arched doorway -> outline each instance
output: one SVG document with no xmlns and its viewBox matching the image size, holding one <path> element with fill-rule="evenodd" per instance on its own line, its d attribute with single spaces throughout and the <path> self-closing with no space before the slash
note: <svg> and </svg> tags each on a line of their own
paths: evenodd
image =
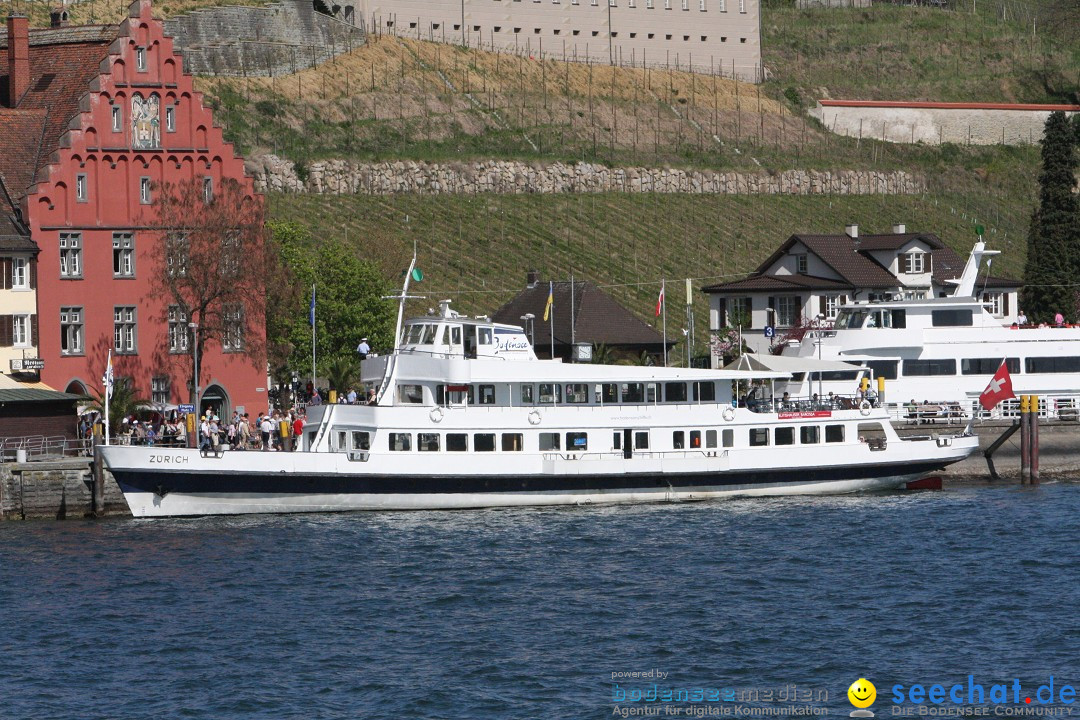
<svg viewBox="0 0 1080 720">
<path fill-rule="evenodd" d="M 227 420 L 231 412 L 231 405 L 228 394 L 223 387 L 217 384 L 210 384 L 201 394 L 200 401 L 199 416 L 203 415 L 207 411 L 212 409 L 217 416 L 223 420 Z"/>
<path fill-rule="evenodd" d="M 79 380 L 71 380 L 68 384 L 64 392 L 71 394 L 89 397 L 89 393 L 85 385 Z"/>
</svg>

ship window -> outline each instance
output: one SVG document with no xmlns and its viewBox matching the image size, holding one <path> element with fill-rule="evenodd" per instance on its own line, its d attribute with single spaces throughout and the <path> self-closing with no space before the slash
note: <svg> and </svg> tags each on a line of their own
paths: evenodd
<svg viewBox="0 0 1080 720">
<path fill-rule="evenodd" d="M 644 398 L 644 387 L 643 383 L 623 383 L 621 387 L 621 401 L 624 403 L 635 403 L 642 402 Z"/>
<path fill-rule="evenodd" d="M 684 431 L 673 431 L 673 448 L 677 450 L 685 448 L 685 435 Z"/>
<path fill-rule="evenodd" d="M 888 380 L 893 380 L 897 378 L 899 361 L 890 361 L 868 361 L 864 364 L 872 370 L 875 377 L 881 377 Z"/>
<path fill-rule="evenodd" d="M 794 427 L 779 427 L 775 429 L 774 437 L 775 445 L 794 445 Z"/>
<path fill-rule="evenodd" d="M 825 428 L 825 442 L 829 443 L 844 442 L 844 425 L 827 425 Z"/>
<path fill-rule="evenodd" d="M 346 431 L 339 431 L 337 434 L 337 440 L 335 448 L 336 449 L 344 452 L 347 448 L 347 439 L 348 435 Z"/>
<path fill-rule="evenodd" d="M 867 328 L 890 328 L 892 324 L 892 313 L 888 310 L 877 310 L 871 312 L 867 324 Z"/>
<path fill-rule="evenodd" d="M 521 404 L 532 404 L 534 401 L 534 388 L 532 384 L 522 384 L 520 388 Z"/>
<path fill-rule="evenodd" d="M 906 329 L 906 310 L 902 309 L 895 309 L 891 311 L 892 327 L 898 329 Z"/>
<path fill-rule="evenodd" d="M 456 346 L 461 344 L 461 326 L 452 326 L 450 329 L 450 344 Z"/>
<path fill-rule="evenodd" d="M 649 433 L 646 431 L 637 431 L 634 436 L 634 449 L 642 449 L 646 450 L 649 449 Z"/>
<path fill-rule="evenodd" d="M 961 373 L 965 375 L 980 374 L 993 375 L 999 368 L 1003 359 L 999 358 L 969 358 L 961 359 Z M 1020 363 L 1019 358 L 1007 358 L 1006 361 L 1008 371 L 1013 374 L 1020 374 Z"/>
<path fill-rule="evenodd" d="M 392 451 L 409 451 L 411 448 L 411 435 L 407 433 L 389 433 L 389 449 Z"/>
<path fill-rule="evenodd" d="M 622 433 L 617 430 L 613 432 L 613 450 L 622 450 L 621 442 L 622 438 Z"/>
<path fill-rule="evenodd" d="M 557 433 L 549 433 L 543 432 L 539 434 L 539 447 L 540 451 L 560 450 L 560 435 Z"/>
<path fill-rule="evenodd" d="M 706 430 L 706 448 L 717 448 L 717 430 Z"/>
<path fill-rule="evenodd" d="M 474 404 L 472 385 L 437 385 L 435 393 L 436 401 L 438 405 L 466 404 L 470 405 Z"/>
<path fill-rule="evenodd" d="M 664 388 L 664 396 L 666 402 L 685 402 L 687 398 L 687 394 L 686 383 L 679 382 L 673 383 L 665 383 Z"/>
<path fill-rule="evenodd" d="M 618 402 L 617 383 L 604 383 L 595 385 L 595 402 L 602 404 L 613 404 Z"/>
<path fill-rule="evenodd" d="M 733 447 L 734 433 L 733 429 L 724 429 L 722 432 L 722 443 L 723 447 L 728 448 Z"/>
<path fill-rule="evenodd" d="M 903 374 L 906 376 L 947 376 L 956 374 L 956 360 L 952 358 L 946 359 L 908 360 L 903 360 Z"/>
<path fill-rule="evenodd" d="M 931 314 L 932 318 L 932 325 L 935 327 L 957 327 L 972 326 L 972 309 L 949 309 L 947 310 L 933 310 Z"/>
<path fill-rule="evenodd" d="M 646 402 L 651 403 L 655 403 L 657 399 L 657 384 L 653 383 L 648 383 L 646 386 Z"/>
<path fill-rule="evenodd" d="M 310 449 L 313 447 L 317 434 L 317 429 L 316 431 L 312 431 L 308 433 L 307 440 L 307 448 Z"/>
<path fill-rule="evenodd" d="M 749 443 L 751 447 L 760 446 L 767 446 L 769 443 L 769 432 L 768 428 L 753 428 L 749 430 Z"/>
<path fill-rule="evenodd" d="M 473 435 L 474 449 L 475 452 L 491 452 L 495 451 L 495 433 L 478 433 Z"/>
<path fill-rule="evenodd" d="M 370 450 L 370 433 L 359 431 L 352 431 L 352 450 Z"/>
<path fill-rule="evenodd" d="M 491 345 L 492 343 L 493 333 L 491 328 L 478 328 L 479 344 L 484 345 Z"/>
<path fill-rule="evenodd" d="M 716 397 L 716 391 L 715 384 L 710 381 L 705 382 L 693 382 L 693 401 L 710 402 L 715 401 Z"/>
<path fill-rule="evenodd" d="M 465 433 L 448 433 L 446 436 L 446 447 L 447 451 L 458 452 L 464 452 L 468 450 L 468 435 Z"/>
<path fill-rule="evenodd" d="M 568 383 L 566 386 L 566 402 L 576 404 L 584 404 L 588 402 L 588 385 L 584 383 Z"/>
<path fill-rule="evenodd" d="M 866 312 L 862 311 L 850 311 L 842 310 L 837 316 L 835 323 L 835 329 L 854 329 L 861 328 L 866 319 Z"/>
<path fill-rule="evenodd" d="M 423 397 L 422 386 L 413 384 L 402 384 L 398 386 L 398 402 L 409 404 L 419 404 L 423 402 Z"/>
<path fill-rule="evenodd" d="M 518 452 L 523 450 L 523 435 L 519 433 L 503 433 L 501 436 L 501 443 L 502 451 L 507 452 Z"/>
<path fill-rule="evenodd" d="M 819 374 L 824 381 L 853 381 L 857 379 L 859 371 L 829 371 L 818 373 L 811 373 L 812 378 L 817 378 Z"/>
<path fill-rule="evenodd" d="M 419 433 L 417 442 L 418 450 L 421 451 L 435 452 L 439 451 L 440 445 L 439 441 L 440 437 L 438 433 Z"/>
<path fill-rule="evenodd" d="M 566 432 L 566 450 L 583 451 L 587 450 L 587 433 L 583 432 Z"/>
<path fill-rule="evenodd" d="M 490 384 L 481 384 L 479 387 L 479 404 L 494 405 L 495 403 L 495 386 Z"/>
<path fill-rule="evenodd" d="M 701 431 L 696 430 L 690 432 L 690 448 L 701 448 Z"/>
<path fill-rule="evenodd" d="M 1073 356 L 1071 357 L 1066 356 L 1062 357 L 1050 356 L 1046 357 L 1030 357 L 1025 359 L 1025 368 L 1027 373 L 1057 373 L 1080 372 L 1080 357 Z"/>
<path fill-rule="evenodd" d="M 820 442 L 820 429 L 816 426 L 804 426 L 800 428 L 800 444 L 816 444 Z"/>
<path fill-rule="evenodd" d="M 539 383 L 539 402 L 542 404 L 554 404 L 562 402 L 562 386 L 558 383 Z"/>
</svg>

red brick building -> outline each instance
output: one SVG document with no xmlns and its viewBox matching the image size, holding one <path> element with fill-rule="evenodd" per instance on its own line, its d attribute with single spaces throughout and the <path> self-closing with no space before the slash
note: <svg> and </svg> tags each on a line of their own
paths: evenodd
<svg viewBox="0 0 1080 720">
<path fill-rule="evenodd" d="M 41 380 L 58 389 L 78 393 L 99 387 L 108 352 L 112 349 L 116 374 L 133 382 L 138 394 L 161 405 L 188 402 L 193 374 L 189 320 L 158 290 L 165 270 L 155 248 L 162 236 L 150 228 L 149 211 L 162 183 L 199 182 L 210 193 L 229 177 L 254 197 L 251 180 L 244 175 L 243 161 L 224 140 L 163 29 L 161 22 L 152 18 L 149 0 L 132 3 L 128 19 L 118 26 L 65 27 L 54 20 L 54 28 L 28 30 L 26 17 L 9 16 L 0 62 L 0 173 L 16 207 L 39 250 L 36 262 L 39 355 L 44 361 Z M 228 348 L 212 342 L 205 347 L 199 373 L 201 394 L 223 415 L 240 406 L 253 413 L 267 406 L 265 361 L 263 327 L 246 327 L 230 337 Z"/>
</svg>

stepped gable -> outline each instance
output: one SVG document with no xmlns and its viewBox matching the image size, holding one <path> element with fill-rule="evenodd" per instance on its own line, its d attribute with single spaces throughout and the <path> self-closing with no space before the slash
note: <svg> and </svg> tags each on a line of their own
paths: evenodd
<svg viewBox="0 0 1080 720">
<path fill-rule="evenodd" d="M 577 343 L 604 344 L 612 348 L 638 353 L 643 350 L 652 353 L 663 353 L 664 339 L 658 332 L 593 284 L 585 281 L 558 281 L 551 284 L 553 300 L 551 322 L 543 322 L 544 311 L 549 292 L 549 283 L 537 280 L 494 313 L 493 321 L 521 326 L 521 317 L 529 313 L 535 316 L 535 349 L 538 355 L 549 352 L 552 338 L 551 327 L 553 321 L 557 356 L 568 357 L 572 339 Z M 573 332 L 571 328 L 571 309 L 573 309 Z"/>
<path fill-rule="evenodd" d="M 100 63 L 107 57 L 109 44 L 117 38 L 117 25 L 29 29 L 29 56 L 30 80 L 28 88 L 21 98 L 8 98 L 9 78 L 7 29 L 0 36 L 0 90 L 0 166 L 0 171 L 4 176 L 10 193 L 16 201 L 24 196 L 40 165 L 57 146 L 72 117 L 78 113 L 80 98 L 87 93 L 91 80 L 98 76 Z"/>
</svg>

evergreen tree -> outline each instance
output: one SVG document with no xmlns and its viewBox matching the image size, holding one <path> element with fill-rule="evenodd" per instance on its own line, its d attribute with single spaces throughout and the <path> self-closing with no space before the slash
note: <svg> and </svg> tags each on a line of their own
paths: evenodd
<svg viewBox="0 0 1080 720">
<path fill-rule="evenodd" d="M 1028 241 L 1028 252 L 1024 279 L 1023 306 L 1029 319 L 1034 322 L 1051 321 L 1056 313 L 1061 312 L 1071 320 L 1076 318 L 1078 292 L 1074 285 L 1080 277 L 1080 204 L 1074 191 L 1076 183 L 1078 132 L 1080 123 L 1071 123 L 1061 111 L 1050 114 L 1046 123 L 1042 147 L 1042 170 L 1040 176 L 1039 204 L 1033 212 Z"/>
</svg>

